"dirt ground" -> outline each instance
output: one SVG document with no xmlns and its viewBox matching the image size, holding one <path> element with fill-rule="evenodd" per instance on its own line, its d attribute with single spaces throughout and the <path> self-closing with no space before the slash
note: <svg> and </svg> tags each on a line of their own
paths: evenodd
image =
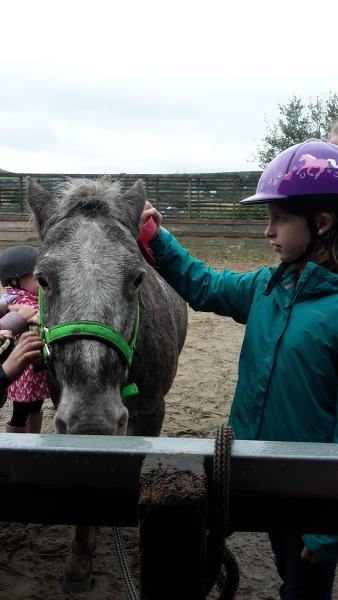
<svg viewBox="0 0 338 600">
<path fill-rule="evenodd" d="M 227 419 L 237 378 L 237 364 L 244 328 L 228 319 L 209 314 L 195 313 L 190 309 L 188 336 L 181 357 L 175 383 L 167 398 L 166 415 L 162 435 L 182 437 L 213 437 L 218 424 Z M 113 547 L 111 532 L 108 528 L 100 528 L 93 564 L 95 584 L 91 592 L 75 595 L 63 594 L 61 587 L 64 561 L 69 549 L 71 533 L 69 526 L 31 525 L 0 523 L 0 600 L 66 600 L 74 597 L 80 600 L 125 600 L 127 596 Z M 235 553 L 240 564 L 241 578 L 238 600 L 278 600 L 278 578 L 274 567 L 270 548 L 265 534 L 251 533 L 234 533 L 229 540 L 229 546 Z M 210 247 L 193 253 L 218 269 L 231 268 L 237 271 L 248 271 L 273 262 L 273 258 L 265 246 L 259 243 L 229 240 L 220 251 Z M 137 530 L 124 530 L 132 572 L 137 576 Z M 43 433 L 53 432 L 53 409 L 48 400 L 44 408 Z M 11 407 L 7 402 L 0 415 L 0 427 L 3 432 Z M 336 584 L 333 600 L 338 600 L 338 585 Z M 211 592 L 209 599 L 216 600 L 217 592 Z"/>
</svg>

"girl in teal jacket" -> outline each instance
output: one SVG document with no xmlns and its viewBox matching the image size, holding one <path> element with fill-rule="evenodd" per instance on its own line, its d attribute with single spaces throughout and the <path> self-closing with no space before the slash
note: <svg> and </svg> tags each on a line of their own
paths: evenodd
<svg viewBox="0 0 338 600">
<path fill-rule="evenodd" d="M 265 233 L 280 260 L 279 268 L 263 268 L 254 273 L 239 274 L 226 270 L 218 273 L 190 256 L 169 232 L 160 227 L 162 217 L 150 203 L 146 203 L 142 222 L 152 216 L 157 224 L 155 237 L 149 242 L 160 273 L 194 309 L 231 317 L 246 327 L 239 363 L 239 377 L 229 420 L 237 439 L 312 442 L 338 442 L 337 407 L 338 377 L 338 146 L 313 139 L 287 149 L 270 163 L 260 178 L 255 196 L 242 200 L 243 204 L 266 203 L 269 215 L 269 223 Z M 285 600 L 330 600 L 338 554 L 338 537 L 269 532 L 279 574 L 283 581 L 279 596 Z"/>
</svg>

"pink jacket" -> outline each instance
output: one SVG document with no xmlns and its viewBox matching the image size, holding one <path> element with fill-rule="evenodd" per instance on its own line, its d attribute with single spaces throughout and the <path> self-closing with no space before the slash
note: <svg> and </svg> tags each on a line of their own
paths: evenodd
<svg viewBox="0 0 338 600">
<path fill-rule="evenodd" d="M 18 402 L 29 402 L 43 400 L 49 397 L 49 392 L 46 380 L 44 374 L 41 372 L 34 372 L 32 364 L 28 366 L 28 367 L 20 377 L 8 387 L 7 394 L 8 399 Z M 16 294 L 18 296 L 14 303 L 15 304 L 25 304 L 37 309 L 38 307 L 38 300 L 37 296 L 26 291 L 14 288 L 7 288 L 8 293 Z M 20 336 L 18 334 L 16 338 L 17 340 Z M 9 313 L 11 315 L 17 313 Z"/>
</svg>

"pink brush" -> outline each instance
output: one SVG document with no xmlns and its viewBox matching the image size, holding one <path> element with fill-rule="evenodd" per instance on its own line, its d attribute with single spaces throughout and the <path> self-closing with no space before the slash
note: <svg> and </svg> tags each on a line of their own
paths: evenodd
<svg viewBox="0 0 338 600">
<path fill-rule="evenodd" d="M 157 226 L 154 218 L 150 215 L 144 223 L 140 231 L 137 241 L 142 252 L 147 261 L 151 264 L 155 263 L 153 252 L 148 243 L 155 236 L 157 232 Z"/>
</svg>

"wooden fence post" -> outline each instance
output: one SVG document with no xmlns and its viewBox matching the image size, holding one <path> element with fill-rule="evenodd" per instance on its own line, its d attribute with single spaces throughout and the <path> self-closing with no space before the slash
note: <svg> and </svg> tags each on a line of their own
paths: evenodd
<svg viewBox="0 0 338 600">
<path fill-rule="evenodd" d="M 192 218 L 191 209 L 191 179 L 189 176 L 188 185 L 188 218 L 190 219 Z"/>
<path fill-rule="evenodd" d="M 163 455 L 159 457 L 147 457 L 143 463 L 140 482 L 139 516 L 140 538 L 140 583 L 142 600 L 204 600 L 206 579 L 206 536 L 207 520 L 206 487 L 203 459 L 196 457 L 182 457 L 175 461 L 175 467 L 168 456 Z"/>
<path fill-rule="evenodd" d="M 23 212 L 24 206 L 24 190 L 23 181 L 23 177 L 24 176 L 20 175 L 19 180 L 20 199 L 20 212 Z"/>
</svg>

